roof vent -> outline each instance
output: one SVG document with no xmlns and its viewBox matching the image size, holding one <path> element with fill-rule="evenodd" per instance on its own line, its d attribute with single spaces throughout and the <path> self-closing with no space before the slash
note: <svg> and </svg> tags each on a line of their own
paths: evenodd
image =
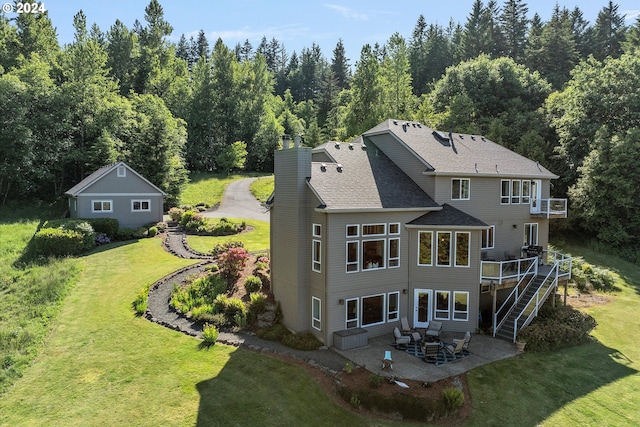
<svg viewBox="0 0 640 427">
<path fill-rule="evenodd" d="M 481 140 L 483 141 L 487 141 L 486 140 L 484 136 L 481 136 Z"/>
<path fill-rule="evenodd" d="M 335 143 L 335 148 L 338 149 L 340 149 L 340 143 L 338 142 Z"/>
<path fill-rule="evenodd" d="M 421 124 L 419 121 L 417 124 L 418 129 L 419 128 L 421 128 Z"/>
<path fill-rule="evenodd" d="M 397 120 L 393 120 L 393 124 L 396 125 L 398 124 Z"/>
<path fill-rule="evenodd" d="M 464 139 L 464 135 L 460 134 L 459 133 L 459 138 L 462 139 Z"/>
<path fill-rule="evenodd" d="M 322 172 L 326 172 L 327 165 L 324 163 L 322 163 L 320 168 Z"/>
<path fill-rule="evenodd" d="M 432 133 L 436 138 L 442 142 L 449 142 L 449 136 L 444 132 L 443 132 L 435 130 Z"/>
<path fill-rule="evenodd" d="M 343 170 L 343 165 L 338 163 L 336 166 L 338 172 L 342 172 Z"/>
<path fill-rule="evenodd" d="M 354 149 L 354 147 L 353 143 L 349 143 L 349 149 L 352 150 Z"/>
<path fill-rule="evenodd" d="M 471 139 L 475 141 L 475 135 L 471 135 Z"/>
<path fill-rule="evenodd" d="M 362 149 L 365 150 L 367 148 L 364 142 L 363 142 L 361 146 Z"/>
</svg>

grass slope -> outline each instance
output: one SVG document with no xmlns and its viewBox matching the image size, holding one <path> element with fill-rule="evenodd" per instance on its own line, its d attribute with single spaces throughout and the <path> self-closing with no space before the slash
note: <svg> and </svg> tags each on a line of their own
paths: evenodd
<svg viewBox="0 0 640 427">
<path fill-rule="evenodd" d="M 192 172 L 189 177 L 190 181 L 185 187 L 180 196 L 180 204 L 194 206 L 200 203 L 203 203 L 211 207 L 220 203 L 222 196 L 227 185 L 233 181 L 253 176 L 261 176 L 261 174 L 255 174 L 231 175 L 216 173 Z"/>
<path fill-rule="evenodd" d="M 90 254 L 80 260 L 85 267 L 81 278 L 68 297 L 45 347 L 31 368 L 0 401 L 0 426 L 99 426 L 134 425 L 138 426 L 249 425 L 294 425 L 304 419 L 306 425 L 370 425 L 368 421 L 333 404 L 310 377 L 300 368 L 256 353 L 219 344 L 209 349 L 199 349 L 199 341 L 134 316 L 130 305 L 141 287 L 189 263 L 165 253 L 161 248 L 159 239 L 146 239 L 135 243 L 123 244 Z"/>
<path fill-rule="evenodd" d="M 241 241 L 245 244 L 245 248 L 250 252 L 258 252 L 267 251 L 270 245 L 269 238 L 270 232 L 269 223 L 263 221 L 253 220 L 244 220 L 248 225 L 255 228 L 250 231 L 230 236 L 207 236 L 187 235 L 187 242 L 191 248 L 203 253 L 210 252 L 213 247 L 217 244 L 229 241 Z M 243 219 L 237 218 L 227 218 L 236 223 L 243 221 Z M 216 220 L 214 217 L 210 220 Z"/>
<path fill-rule="evenodd" d="M 274 189 L 274 176 L 266 176 L 258 179 L 252 182 L 250 186 L 250 190 L 253 195 L 257 199 L 261 202 L 265 202 L 272 193 Z"/>
</svg>

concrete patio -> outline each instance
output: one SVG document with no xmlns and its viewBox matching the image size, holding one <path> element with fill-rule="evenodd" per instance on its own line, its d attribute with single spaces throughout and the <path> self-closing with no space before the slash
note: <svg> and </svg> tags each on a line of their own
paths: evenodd
<svg viewBox="0 0 640 427">
<path fill-rule="evenodd" d="M 391 332 L 390 334 L 368 339 L 368 345 L 348 350 L 338 350 L 334 347 L 332 350 L 358 365 L 363 367 L 374 373 L 380 373 L 384 375 L 392 374 L 402 379 L 408 379 L 431 382 L 460 374 L 479 366 L 510 357 L 514 357 L 517 353 L 516 345 L 484 334 L 473 334 L 469 346 L 469 350 L 471 354 L 457 360 L 438 365 L 427 363 L 421 359 L 400 349 L 396 349 L 391 345 L 394 341 Z M 386 369 L 383 371 L 381 362 L 387 349 L 391 351 L 393 362 L 393 370 Z M 454 338 L 463 338 L 463 333 L 442 332 L 441 341 L 451 343 Z"/>
</svg>

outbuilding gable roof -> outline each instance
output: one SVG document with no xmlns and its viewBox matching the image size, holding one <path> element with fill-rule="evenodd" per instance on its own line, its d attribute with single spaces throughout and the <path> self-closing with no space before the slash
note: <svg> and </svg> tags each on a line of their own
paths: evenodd
<svg viewBox="0 0 640 427">
<path fill-rule="evenodd" d="M 311 162 L 311 177 L 308 182 L 312 190 L 321 201 L 326 209 L 335 210 L 364 209 L 440 209 L 439 205 L 381 151 L 373 145 L 365 145 L 361 136 L 360 137 L 349 143 L 330 142 L 314 148 L 313 152 L 326 154 L 327 158 L 334 159 L 336 162 Z"/>
<path fill-rule="evenodd" d="M 167 194 L 145 178 L 124 162 L 120 161 L 113 164 L 104 166 L 89 175 L 66 192 L 65 195 L 75 197 L 82 193 L 86 189 L 113 171 L 117 170 L 118 166 L 123 166 L 130 172 L 134 174 L 147 184 L 155 191 L 162 195 L 164 198 Z"/>
<path fill-rule="evenodd" d="M 448 132 L 437 131 L 419 123 L 390 119 L 381 123 L 363 134 L 365 141 L 369 138 L 375 142 L 377 135 L 391 135 L 425 164 L 425 173 L 485 176 L 495 176 L 554 179 L 559 177 L 536 162 L 518 154 L 507 148 L 489 140 L 483 136 Z"/>
</svg>

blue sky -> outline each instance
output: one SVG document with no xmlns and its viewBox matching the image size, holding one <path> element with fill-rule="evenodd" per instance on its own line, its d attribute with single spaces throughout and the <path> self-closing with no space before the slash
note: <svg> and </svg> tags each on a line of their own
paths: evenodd
<svg viewBox="0 0 640 427">
<path fill-rule="evenodd" d="M 425 16 L 427 23 L 437 22 L 445 27 L 451 19 L 464 24 L 471 10 L 473 0 L 329 0 L 322 1 L 308 0 L 190 0 L 160 0 L 165 18 L 175 28 L 170 40 L 177 41 L 181 34 L 196 36 L 199 30 L 204 30 L 212 47 L 219 36 L 230 48 L 248 39 L 256 48 L 264 35 L 269 39 L 274 37 L 284 44 L 288 54 L 310 46 L 314 42 L 320 46 L 325 57 L 329 60 L 338 39 L 342 38 L 352 65 L 358 60 L 362 46 L 367 43 L 385 43 L 394 32 L 398 32 L 408 40 L 421 13 Z M 73 41 L 73 15 L 82 9 L 87 17 L 88 24 L 97 23 L 104 32 L 118 19 L 131 28 L 136 18 L 144 23 L 144 9 L 150 0 L 43 0 L 58 34 L 59 42 L 64 45 Z M 585 19 L 593 23 L 599 11 L 607 4 L 609 0 L 558 0 L 559 5 L 572 9 L 577 5 L 583 11 Z M 550 17 L 556 0 L 532 0 L 528 2 L 530 18 L 536 11 L 545 21 Z M 640 10 L 640 3 L 636 0 L 621 0 L 615 2 L 619 7 L 619 11 L 627 15 L 627 25 L 633 24 Z"/>
</svg>

